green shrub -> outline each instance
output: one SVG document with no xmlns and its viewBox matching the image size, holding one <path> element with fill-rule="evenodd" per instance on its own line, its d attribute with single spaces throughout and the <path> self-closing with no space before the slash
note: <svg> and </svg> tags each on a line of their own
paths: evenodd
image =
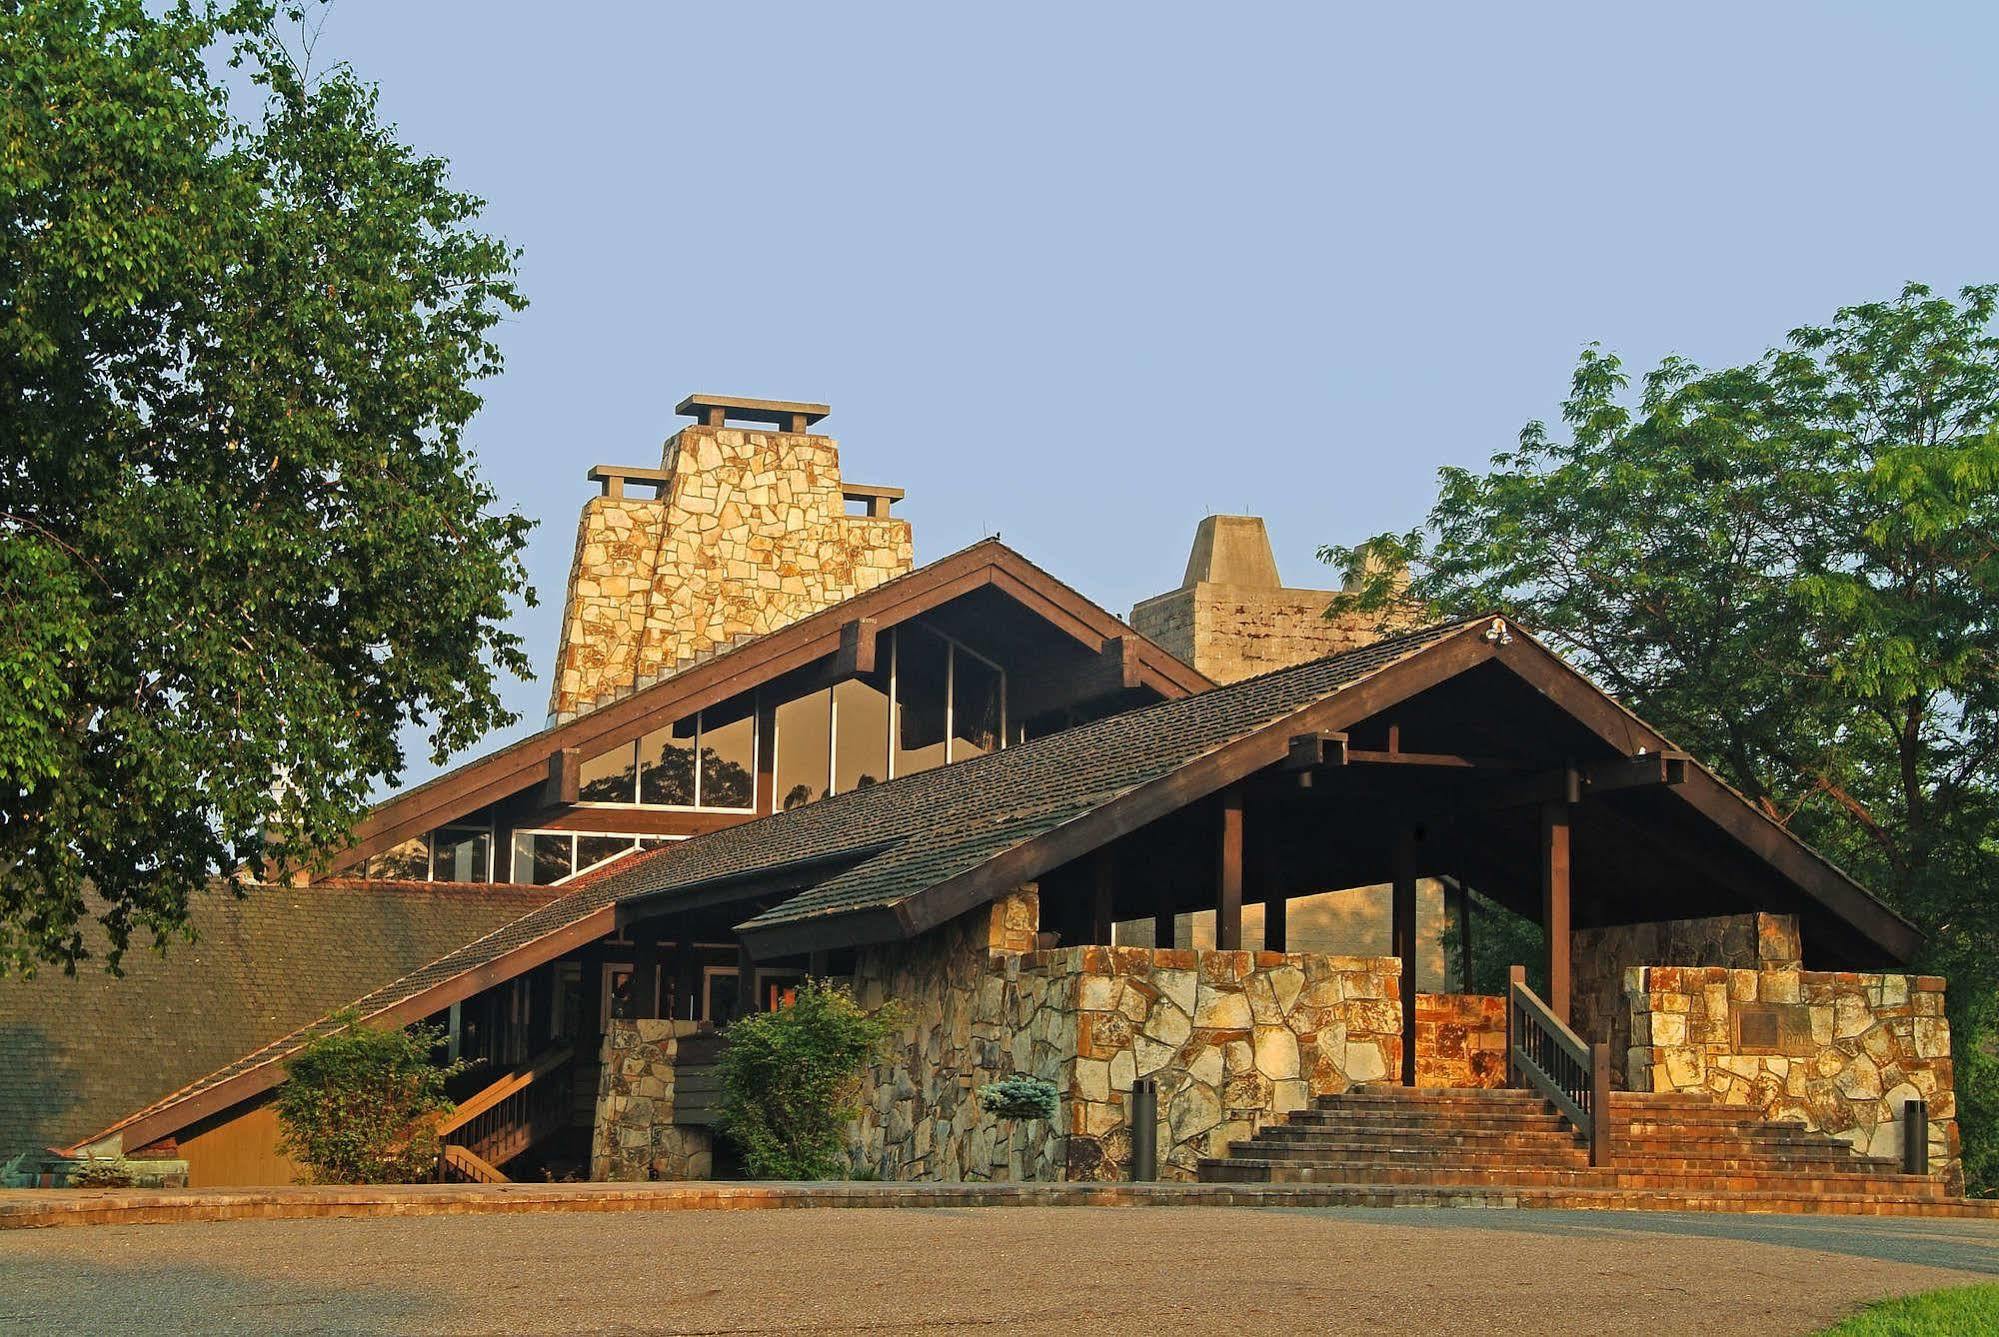
<svg viewBox="0 0 1999 1337">
<path fill-rule="evenodd" d="M 432 1177 L 440 1149 L 435 1123 L 454 1107 L 444 1094 L 447 1080 L 465 1067 L 462 1063 L 440 1066 L 431 1060 L 443 1033 L 435 1027 L 369 1029 L 351 1012 L 340 1017 L 340 1028 L 312 1040 L 286 1064 L 288 1077 L 275 1098 L 283 1151 L 306 1171 L 308 1182 L 326 1184 L 419 1182 Z"/>
<path fill-rule="evenodd" d="M 64 1182 L 67 1188 L 128 1188 L 134 1185 L 134 1177 L 130 1170 L 116 1158 L 104 1157 L 89 1157 L 69 1171 Z"/>
<path fill-rule="evenodd" d="M 997 1117 L 1013 1119 L 1053 1119 L 1057 1115 L 1059 1092 L 1054 1083 L 1029 1075 L 1015 1074 L 980 1088 L 977 1094 L 981 1108 Z"/>
<path fill-rule="evenodd" d="M 884 1056 L 898 1018 L 891 1008 L 865 1013 L 845 988 L 810 980 L 798 989 L 793 1004 L 777 1012 L 748 1014 L 727 1027 L 719 1060 L 725 1129 L 738 1146 L 750 1177 L 762 1179 L 819 1179 L 839 1177 L 847 1169 L 843 1152 L 846 1124 L 860 1113 L 856 1102 L 862 1074 L 869 1063 Z"/>
</svg>

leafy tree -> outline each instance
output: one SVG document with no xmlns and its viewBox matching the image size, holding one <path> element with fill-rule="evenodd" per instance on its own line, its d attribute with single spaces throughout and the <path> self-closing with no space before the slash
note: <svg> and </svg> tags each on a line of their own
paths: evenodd
<svg viewBox="0 0 1999 1337">
<path fill-rule="evenodd" d="M 1642 379 L 1634 405 L 1619 359 L 1592 346 L 1582 354 L 1562 415 L 1570 440 L 1558 441 L 1537 421 L 1483 473 L 1447 468 L 1425 527 L 1321 552 L 1356 577 L 1334 611 L 1387 610 L 1398 592 L 1386 572 L 1411 569 L 1410 595 L 1442 613 L 1507 607 L 1768 812 L 1843 863 L 1929 933 L 1928 965 L 1950 975 L 1958 1054 L 1985 1043 L 1999 969 L 1999 903 L 1988 893 L 1999 864 L 1999 578 L 1999 285 L 1967 287 L 1953 301 L 1911 283 L 1895 299 L 1844 308 L 1748 365 L 1714 372 L 1671 357 Z M 1979 1116 L 1999 1095 L 1961 1089 L 1973 1175 L 1999 1173 L 1999 1127 Z"/>
<path fill-rule="evenodd" d="M 524 304 L 514 284 L 515 251 L 475 228 L 482 201 L 452 188 L 446 162 L 405 147 L 377 117 L 375 91 L 342 65 L 314 74 L 286 45 L 303 8 L 279 18 L 266 0 L 145 5 L 136 0 L 21 0 L 0 6 L 0 611 L 0 971 L 85 957 L 80 924 L 94 910 L 109 933 L 111 969 L 138 929 L 161 945 L 186 931 L 186 900 L 216 876 L 266 878 L 308 864 L 342 842 L 375 785 L 402 774 L 401 727 L 424 724 L 436 760 L 510 719 L 496 695 L 497 674 L 528 672 L 518 640 L 501 629 L 516 596 L 532 601 L 519 555 L 530 522 L 498 511 L 462 444 L 478 381 L 500 369 L 492 326 Z M 215 68 L 225 56 L 247 79 L 255 114 L 239 118 Z"/>
<path fill-rule="evenodd" d="M 819 1179 L 839 1177 L 845 1168 L 845 1127 L 860 1113 L 856 1101 L 865 1067 L 882 1056 L 897 1020 L 893 1008 L 864 1012 L 845 988 L 810 979 L 797 990 L 794 1003 L 776 1012 L 747 1014 L 727 1027 L 719 1060 L 725 1129 L 741 1150 L 748 1174 L 758 1179 Z"/>
<path fill-rule="evenodd" d="M 444 1034 L 436 1027 L 372 1029 L 361 1024 L 355 1012 L 342 1015 L 343 1025 L 312 1040 L 286 1063 L 287 1077 L 275 1097 L 282 1151 L 305 1169 L 310 1182 L 323 1184 L 404 1183 L 427 1181 L 436 1169 L 440 1148 L 436 1122 L 454 1108 L 445 1095 L 447 1081 L 466 1064 L 438 1065 L 431 1059 Z"/>
</svg>

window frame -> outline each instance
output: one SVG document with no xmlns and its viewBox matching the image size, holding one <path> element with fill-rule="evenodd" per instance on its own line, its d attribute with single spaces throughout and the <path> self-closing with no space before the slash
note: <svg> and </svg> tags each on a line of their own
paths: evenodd
<svg viewBox="0 0 1999 1337">
<path fill-rule="evenodd" d="M 677 843 L 690 838 L 685 834 L 638 833 L 560 828 L 521 827 L 510 830 L 508 868 L 510 881 L 507 885 L 561 886 L 584 873 L 598 868 L 630 853 L 643 851 L 646 847 L 642 842 L 650 840 L 665 843 Z M 570 838 L 570 874 L 545 884 L 516 883 L 511 880 L 517 872 L 518 850 L 514 842 L 523 836 L 565 836 Z M 586 837 L 634 841 L 630 849 L 581 869 L 576 866 L 580 839 Z"/>
<path fill-rule="evenodd" d="M 645 803 L 639 799 L 644 771 L 644 759 L 638 751 L 643 735 L 627 740 L 623 746 L 631 750 L 633 758 L 632 800 L 628 801 L 580 800 L 569 806 L 590 809 L 754 814 L 758 811 L 755 780 L 762 757 L 761 750 L 765 742 L 761 725 L 763 713 L 762 687 L 750 689 L 751 707 L 746 717 L 751 722 L 751 756 L 749 769 L 752 779 L 750 804 L 742 807 L 709 805 L 702 803 L 703 791 L 702 741 L 706 733 L 705 716 L 710 706 L 694 711 L 693 758 L 692 774 L 695 800 L 693 804 L 665 804 Z M 676 720 L 661 727 L 670 729 L 680 721 Z"/>
<path fill-rule="evenodd" d="M 465 822 L 447 822 L 425 833 L 424 838 L 427 847 L 426 882 L 439 882 L 436 872 L 438 837 L 446 833 L 483 834 L 487 836 L 487 855 L 483 881 L 445 882 L 444 885 L 495 885 L 495 880 L 497 832 L 494 823 L 490 821 L 483 826 Z"/>
<path fill-rule="evenodd" d="M 897 778 L 895 735 L 901 711 L 899 680 L 901 632 L 905 626 L 918 625 L 927 633 L 941 639 L 947 647 L 944 693 L 944 720 L 945 766 L 990 753 L 975 753 L 962 758 L 955 755 L 955 688 L 957 655 L 962 651 L 994 672 L 999 681 L 999 715 L 996 744 L 992 751 L 1003 750 L 1008 744 L 1008 673 L 1006 668 L 919 618 L 892 627 L 889 681 L 890 686 L 888 779 Z"/>
</svg>

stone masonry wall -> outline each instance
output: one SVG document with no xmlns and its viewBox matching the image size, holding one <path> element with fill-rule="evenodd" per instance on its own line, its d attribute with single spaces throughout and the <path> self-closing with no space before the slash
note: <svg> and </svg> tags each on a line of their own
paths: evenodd
<svg viewBox="0 0 1999 1337">
<path fill-rule="evenodd" d="M 1395 1075 L 1400 1063 L 1399 963 L 1392 959 L 1295 954 L 1085 947 L 1030 952 L 1038 924 L 1038 896 L 1031 886 L 911 943 L 863 950 L 854 973 L 857 1001 L 871 1008 L 893 999 L 904 1015 L 895 1058 L 869 1073 L 849 1148 L 853 1166 L 891 1180 L 1122 1179 L 1129 1171 L 1128 1093 L 1136 1076 L 1159 1078 L 1161 1177 L 1190 1180 L 1198 1161 L 1318 1095 Z M 1054 1082 L 1062 1103 L 1054 1123 L 1007 1123 L 987 1116 L 977 1105 L 976 1089 L 1015 1072 Z"/>
<path fill-rule="evenodd" d="M 592 1139 L 590 1176 L 593 1181 L 703 1180 L 712 1176 L 712 1135 L 706 1127 L 675 1125 L 674 1116 L 677 1040 L 701 1030 L 703 1023 L 662 1019 L 613 1019 L 604 1037 Z"/>
<path fill-rule="evenodd" d="M 1905 1101 L 1920 1096 L 1928 1101 L 1931 1168 L 1958 1192 L 1962 1190 L 1949 1029 L 1944 1013 L 1943 978 L 1894 974 L 1653 966 L 1629 970 L 1624 986 L 1632 1040 L 1625 1063 L 1633 1090 L 1706 1092 L 1725 1103 L 1759 1108 L 1772 1119 L 1796 1121 L 1839 1136 L 1865 1154 L 1900 1159 Z M 1774 1015 L 1777 1043 L 1744 1052 L 1739 1015 L 1755 1008 Z"/>
<path fill-rule="evenodd" d="M 986 1114 L 977 1103 L 976 1089 L 1013 1073 L 1042 1077 L 1066 1092 L 1072 1080 L 1077 1029 L 1074 981 L 1022 969 L 1038 928 L 1038 891 L 1031 885 L 908 943 L 861 950 L 854 973 L 855 1000 L 871 1010 L 893 1000 L 903 1018 L 892 1059 L 873 1068 L 864 1079 L 860 1116 L 850 1130 L 849 1155 L 854 1169 L 888 1180 L 1008 1181 L 1061 1179 L 1066 1155 L 1066 1125 L 1057 1121 L 1005 1121 Z"/>
<path fill-rule="evenodd" d="M 912 568 L 914 548 L 906 520 L 845 515 L 837 442 L 828 436 L 690 425 L 666 443 L 662 467 L 672 476 L 657 499 L 597 497 L 586 504 L 580 522 L 550 704 L 550 716 L 560 719 L 590 708 L 599 697 L 630 690 L 739 639 L 763 634 L 865 591 Z"/>
<path fill-rule="evenodd" d="M 1224 684 L 1356 648 L 1379 637 L 1372 618 L 1325 618 L 1332 591 L 1217 584 L 1203 581 L 1144 601 L 1133 608 L 1130 621 L 1134 628 L 1218 683 Z"/>
<path fill-rule="evenodd" d="M 1499 996 L 1418 993 L 1416 1004 L 1416 1033 L 1417 1085 L 1423 1087 L 1503 1087 L 1507 1076 L 1507 1023 L 1505 998 Z"/>
<path fill-rule="evenodd" d="M 1586 1042 L 1608 1042 L 1612 1056 L 1621 1056 L 1630 1045 L 1630 1014 L 1624 999 L 1626 971 L 1635 966 L 1667 965 L 1796 970 L 1803 964 L 1799 933 L 1795 916 L 1756 913 L 1580 929 L 1571 933 L 1572 979 L 1571 1025 Z"/>
</svg>

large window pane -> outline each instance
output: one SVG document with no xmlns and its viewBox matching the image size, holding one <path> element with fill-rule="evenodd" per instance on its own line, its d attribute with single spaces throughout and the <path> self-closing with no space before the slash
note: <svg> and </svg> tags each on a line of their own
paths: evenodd
<svg viewBox="0 0 1999 1337">
<path fill-rule="evenodd" d="M 640 779 L 640 802 L 648 805 L 691 807 L 695 802 L 694 769 L 694 748 L 698 717 L 692 716 L 647 735 L 639 741 Z"/>
<path fill-rule="evenodd" d="M 876 783 L 887 778 L 888 725 L 889 703 L 885 673 L 844 680 L 834 687 L 835 733 L 834 792 L 844 792 Z"/>
<path fill-rule="evenodd" d="M 775 711 L 777 742 L 774 775 L 774 801 L 778 810 L 788 810 L 824 797 L 828 793 L 829 739 L 829 692 L 822 690 L 780 704 Z"/>
<path fill-rule="evenodd" d="M 955 761 L 989 752 L 999 745 L 1001 733 L 1001 678 L 999 672 L 962 648 L 954 648 L 952 687 L 953 702 L 951 759 Z"/>
<path fill-rule="evenodd" d="M 621 747 L 585 761 L 579 770 L 579 797 L 580 801 L 625 803 L 636 802 L 636 744 L 628 743 Z"/>
<path fill-rule="evenodd" d="M 491 837 L 490 832 L 445 828 L 434 832 L 433 880 L 444 882 L 484 883 L 489 880 Z"/>
<path fill-rule="evenodd" d="M 732 701 L 701 712 L 701 776 L 698 803 L 705 808 L 747 809 L 754 805 L 755 739 L 755 694 L 746 693 Z"/>
<path fill-rule="evenodd" d="M 513 860 L 512 877 L 515 882 L 545 885 L 561 880 L 572 873 L 572 836 L 568 834 L 530 833 L 515 833 L 513 840 Z"/>
<path fill-rule="evenodd" d="M 895 774 L 906 775 L 940 766 L 946 761 L 945 706 L 948 644 L 919 626 L 907 625 L 896 628 L 896 681 Z"/>
<path fill-rule="evenodd" d="M 637 846 L 633 837 L 591 835 L 579 834 L 577 841 L 576 871 L 581 872 L 596 865 L 629 852 Z"/>
</svg>

